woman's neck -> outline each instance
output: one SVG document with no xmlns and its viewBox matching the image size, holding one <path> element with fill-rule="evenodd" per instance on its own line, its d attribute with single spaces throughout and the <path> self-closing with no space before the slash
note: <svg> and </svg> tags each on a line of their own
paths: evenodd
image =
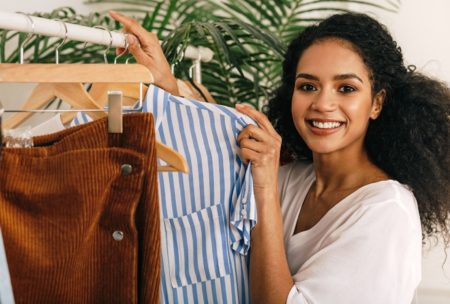
<svg viewBox="0 0 450 304">
<path fill-rule="evenodd" d="M 364 148 L 359 151 L 338 151 L 327 154 L 321 154 L 313 153 L 313 163 L 316 177 L 315 186 L 315 196 L 320 196 L 322 193 L 334 191 L 346 191 L 352 189 L 356 189 L 367 184 L 381 180 L 385 180 L 389 178 L 386 173 L 376 166 L 369 158 Z"/>
</svg>

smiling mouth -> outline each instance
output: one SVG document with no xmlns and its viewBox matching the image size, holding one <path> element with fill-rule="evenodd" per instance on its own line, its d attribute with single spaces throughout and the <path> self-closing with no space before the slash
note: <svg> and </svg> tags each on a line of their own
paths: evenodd
<svg viewBox="0 0 450 304">
<path fill-rule="evenodd" d="M 311 120 L 307 120 L 308 124 L 315 128 L 322 129 L 335 129 L 341 127 L 344 123 L 345 122 L 337 121 L 323 121 Z"/>
</svg>

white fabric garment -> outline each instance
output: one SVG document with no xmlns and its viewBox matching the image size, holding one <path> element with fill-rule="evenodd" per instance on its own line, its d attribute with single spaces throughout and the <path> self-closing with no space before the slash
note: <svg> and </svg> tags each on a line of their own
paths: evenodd
<svg viewBox="0 0 450 304">
<path fill-rule="evenodd" d="M 58 114 L 53 116 L 49 119 L 36 126 L 30 130 L 32 136 L 38 136 L 45 135 L 57 132 L 65 129 L 61 119 L 61 116 L 62 115 Z"/>
<path fill-rule="evenodd" d="M 393 180 L 380 181 L 362 187 L 349 195 L 328 211 L 320 221 L 310 229 L 293 235 L 302 204 L 308 190 L 316 178 L 311 164 L 297 162 L 281 167 L 279 177 L 282 212 L 284 223 L 284 240 L 289 267 L 295 283 L 288 296 L 287 303 L 344 304 L 408 304 L 412 302 L 417 287 L 421 279 L 421 252 L 422 248 L 421 225 L 416 201 L 411 191 L 405 186 Z"/>
</svg>

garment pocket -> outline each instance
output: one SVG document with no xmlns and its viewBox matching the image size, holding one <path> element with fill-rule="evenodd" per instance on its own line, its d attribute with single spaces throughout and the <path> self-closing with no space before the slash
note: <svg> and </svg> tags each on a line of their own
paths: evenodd
<svg viewBox="0 0 450 304">
<path fill-rule="evenodd" d="M 230 274 L 230 266 L 229 245 L 227 229 L 227 224 L 222 204 L 218 204 L 181 217 L 169 219 L 164 219 L 164 228 L 166 231 L 167 254 L 169 263 L 171 283 L 173 288 L 180 287 L 211 280 L 225 276 Z"/>
</svg>

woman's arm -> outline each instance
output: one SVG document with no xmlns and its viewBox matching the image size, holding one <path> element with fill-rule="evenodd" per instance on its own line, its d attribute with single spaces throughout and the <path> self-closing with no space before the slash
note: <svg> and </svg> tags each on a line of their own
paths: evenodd
<svg viewBox="0 0 450 304">
<path fill-rule="evenodd" d="M 154 79 L 154 84 L 162 88 L 173 95 L 179 95 L 178 87 L 174 76 L 171 72 L 170 66 L 163 52 L 158 39 L 156 35 L 144 29 L 136 20 L 116 12 L 110 10 L 110 16 L 115 20 L 121 23 L 124 28 L 124 32 L 129 33 L 127 40 L 129 45 L 128 50 L 134 57 L 138 63 L 144 65 L 152 72 Z M 119 49 L 115 51 L 120 54 L 124 49 Z"/>
<path fill-rule="evenodd" d="M 289 271 L 284 247 L 281 214 L 280 208 L 273 205 L 279 205 L 279 201 L 277 197 L 268 194 L 259 198 L 257 210 L 258 210 L 258 222 L 253 230 L 251 240 L 250 280 L 251 292 L 251 298 L 253 303 L 286 303 L 287 296 L 292 288 L 293 284 L 293 280 Z"/>
<path fill-rule="evenodd" d="M 282 220 L 278 188 L 278 180 L 279 158 L 281 143 L 281 139 L 265 115 L 247 106 L 236 105 L 236 109 L 252 118 L 258 123 L 259 127 L 251 125 L 245 128 L 238 137 L 241 159 L 245 162 L 252 161 L 252 173 L 254 185 L 254 192 L 257 206 L 258 222 L 252 232 L 250 268 L 250 275 L 251 297 L 253 303 L 285 303 L 288 295 L 294 284 L 289 270 L 284 247 Z"/>
</svg>

